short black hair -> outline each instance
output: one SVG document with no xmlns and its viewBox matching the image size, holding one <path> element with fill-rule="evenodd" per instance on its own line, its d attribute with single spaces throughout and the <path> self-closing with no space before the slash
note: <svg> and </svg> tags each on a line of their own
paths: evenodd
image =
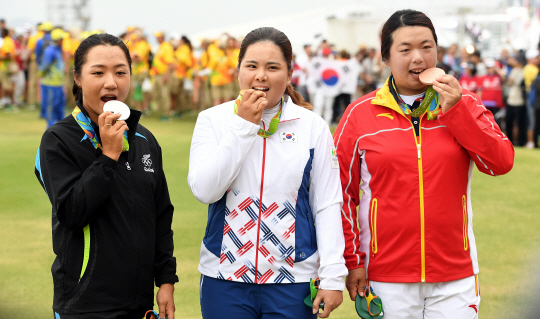
<svg viewBox="0 0 540 319">
<path fill-rule="evenodd" d="M 393 43 L 393 36 L 396 30 L 402 27 L 411 26 L 419 26 L 426 27 L 431 30 L 436 46 L 438 43 L 437 36 L 431 20 L 424 13 L 414 10 L 408 9 L 406 10 L 400 10 L 395 12 L 385 23 L 381 32 L 381 55 L 384 62 L 390 58 L 390 49 Z"/>
</svg>

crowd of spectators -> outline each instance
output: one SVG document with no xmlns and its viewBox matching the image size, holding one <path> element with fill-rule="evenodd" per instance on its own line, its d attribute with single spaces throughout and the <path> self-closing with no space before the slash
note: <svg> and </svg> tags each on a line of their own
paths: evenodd
<svg viewBox="0 0 540 319">
<path fill-rule="evenodd" d="M 235 98 L 238 94 L 237 68 L 240 40 L 225 33 L 213 39 L 203 39 L 195 43 L 178 33 L 154 32 L 153 36 L 158 46 L 151 47 L 148 33 L 139 27 L 129 26 L 120 36 L 128 46 L 133 61 L 131 88 L 127 104 L 145 114 L 158 113 L 162 121 L 202 110 Z M 40 115 L 50 125 L 63 118 L 66 108 L 73 108 L 76 104 L 71 91 L 73 83 L 73 57 L 80 42 L 90 35 L 102 30 L 84 31 L 76 28 L 66 29 L 48 22 L 11 28 L 1 18 L 0 23 L 0 108 L 16 112 L 23 108 L 40 109 Z M 540 81 L 538 74 L 540 59 L 538 50 L 502 50 L 500 56 L 483 58 L 480 51 L 452 44 L 449 48 L 438 47 L 438 67 L 455 76 L 464 88 L 477 94 L 484 105 L 493 112 L 498 123 L 514 145 L 535 148 L 540 130 L 535 118 L 540 116 Z M 292 84 L 330 125 L 337 123 L 347 105 L 356 98 L 383 86 L 389 75 L 389 69 L 382 60 L 378 49 L 361 46 L 357 52 L 347 52 L 324 40 L 317 46 L 305 45 L 303 52 L 296 52 L 293 64 Z M 324 73 L 329 69 L 338 71 L 334 74 Z"/>
</svg>

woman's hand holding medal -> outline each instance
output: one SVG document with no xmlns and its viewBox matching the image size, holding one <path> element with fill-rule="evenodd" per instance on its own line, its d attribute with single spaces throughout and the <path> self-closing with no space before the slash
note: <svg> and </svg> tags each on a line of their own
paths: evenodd
<svg viewBox="0 0 540 319">
<path fill-rule="evenodd" d="M 266 93 L 258 90 L 252 89 L 240 91 L 241 100 L 238 106 L 238 110 L 237 115 L 248 121 L 253 123 L 259 125 L 261 120 L 263 111 L 266 107 L 269 101 L 266 98 Z"/>
<path fill-rule="evenodd" d="M 433 89 L 439 93 L 440 99 L 440 103 L 443 113 L 445 113 L 461 100 L 462 96 L 462 89 L 458 81 L 454 76 L 450 75 L 441 75 L 436 78 L 433 82 Z"/>
<path fill-rule="evenodd" d="M 101 114 L 98 118 L 98 123 L 100 131 L 100 137 L 102 148 L 103 154 L 107 156 L 116 161 L 117 161 L 123 149 L 123 136 L 124 132 L 129 130 L 129 129 L 125 121 L 117 120 L 123 115 L 119 114 L 114 114 L 110 112 L 106 111 Z"/>
</svg>

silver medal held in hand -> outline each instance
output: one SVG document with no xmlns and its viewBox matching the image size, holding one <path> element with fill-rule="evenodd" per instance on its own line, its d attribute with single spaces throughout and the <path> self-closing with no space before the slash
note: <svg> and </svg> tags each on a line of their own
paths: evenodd
<svg viewBox="0 0 540 319">
<path fill-rule="evenodd" d="M 117 120 L 126 120 L 129 118 L 130 114 L 130 110 L 128 106 L 124 103 L 120 101 L 116 100 L 112 100 L 105 103 L 103 109 L 104 112 L 108 111 L 114 114 L 119 114 L 121 115 L 119 119 Z"/>
</svg>

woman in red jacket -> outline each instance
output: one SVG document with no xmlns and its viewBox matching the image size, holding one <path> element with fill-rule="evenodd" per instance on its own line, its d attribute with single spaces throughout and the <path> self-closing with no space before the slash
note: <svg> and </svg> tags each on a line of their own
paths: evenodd
<svg viewBox="0 0 540 319">
<path fill-rule="evenodd" d="M 472 229 L 471 182 L 474 164 L 482 172 L 494 176 L 507 173 L 513 166 L 514 151 L 511 143 L 496 124 L 491 113 L 484 107 L 477 95 L 461 88 L 457 79 L 450 75 L 438 76 L 431 86 L 424 85 L 419 79 L 421 72 L 436 65 L 437 37 L 431 20 L 421 12 L 410 10 L 396 11 L 384 25 L 382 31 L 381 53 L 384 63 L 391 69 L 391 75 L 384 86 L 350 104 L 336 130 L 334 139 L 340 166 L 344 201 L 342 215 L 346 246 L 344 255 L 349 272 L 346 285 L 352 299 L 363 291 L 367 279 L 384 304 L 386 318 L 477 318 L 480 299 L 478 281 L 478 267 L 475 241 Z M 413 110 L 428 108 L 419 114 Z"/>
</svg>

